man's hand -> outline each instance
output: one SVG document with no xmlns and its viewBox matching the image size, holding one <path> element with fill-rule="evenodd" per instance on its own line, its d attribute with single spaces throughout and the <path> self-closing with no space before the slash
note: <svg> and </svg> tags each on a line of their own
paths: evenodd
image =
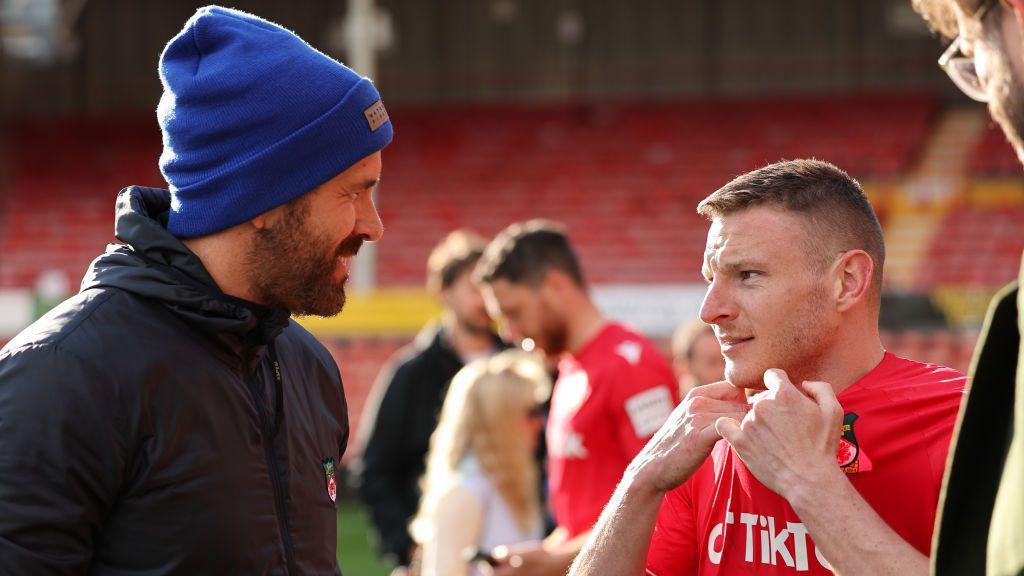
<svg viewBox="0 0 1024 576">
<path fill-rule="evenodd" d="M 633 461 L 626 473 L 643 479 L 658 492 L 668 492 L 686 481 L 706 460 L 720 436 L 715 427 L 716 421 L 723 417 L 737 422 L 747 414 L 749 406 L 742 390 L 726 382 L 719 382 L 698 387 L 691 390 L 665 423 Z"/>
<path fill-rule="evenodd" d="M 720 419 L 716 425 L 717 432 L 730 444 L 757 479 L 784 498 L 791 501 L 797 490 L 842 477 L 836 458 L 843 417 L 843 411 L 830 384 L 824 382 L 806 381 L 799 386 L 793 384 L 783 370 L 770 369 L 765 372 L 764 379 L 767 390 L 753 397 L 753 407 L 741 421 L 730 417 Z"/>
<path fill-rule="evenodd" d="M 495 576 L 563 576 L 567 570 L 575 555 L 556 554 L 543 549 L 539 543 L 527 543 L 510 547 L 501 545 L 493 550 L 492 555 L 498 562 L 497 566 L 491 568 L 491 573 Z"/>
</svg>

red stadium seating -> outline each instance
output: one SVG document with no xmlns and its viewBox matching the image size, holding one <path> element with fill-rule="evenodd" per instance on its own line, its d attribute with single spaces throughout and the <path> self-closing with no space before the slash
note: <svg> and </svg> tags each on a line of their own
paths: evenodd
<svg viewBox="0 0 1024 576">
<path fill-rule="evenodd" d="M 379 281 L 389 285 L 422 283 L 428 250 L 448 230 L 462 226 L 490 235 L 514 220 L 543 216 L 566 222 L 592 282 L 639 283 L 697 281 L 706 223 L 694 214 L 697 201 L 732 177 L 751 168 L 779 159 L 812 156 L 832 161 L 861 178 L 886 179 L 904 174 L 924 139 L 936 106 L 929 96 L 901 95 L 745 101 L 526 107 L 461 107 L 390 111 L 396 125 L 396 140 L 386 153 L 379 201 L 386 231 L 379 253 Z M 9 135 L 13 176 L 0 210 L 0 286 L 32 286 L 42 270 L 57 267 L 76 285 L 91 259 L 112 239 L 113 195 L 127 184 L 161 185 L 156 163 L 160 150 L 157 126 L 152 119 L 57 121 L 16 126 Z"/>
<path fill-rule="evenodd" d="M 973 151 L 969 167 L 970 174 L 978 176 L 996 176 L 1000 175 L 1019 176 L 1021 171 L 1021 165 L 1012 147 L 999 126 L 991 121 L 989 127 Z"/>
<path fill-rule="evenodd" d="M 968 207 L 952 210 L 943 223 L 930 247 L 929 253 L 918 279 L 918 288 L 926 289 L 942 285 L 956 285 L 970 287 L 998 287 L 1013 280 L 1019 270 L 1024 243 L 1024 206 L 1006 206 L 996 208 Z"/>
<path fill-rule="evenodd" d="M 160 151 L 160 139 L 154 120 L 103 119 L 25 123 L 8 131 L 8 160 L 13 176 L 0 202 L 0 287 L 32 287 L 43 270 L 56 269 L 65 273 L 75 289 L 91 260 L 113 239 L 114 197 L 127 184 L 160 185 L 161 180 L 156 164 Z"/>
<path fill-rule="evenodd" d="M 387 232 L 380 248 L 380 278 L 384 284 L 420 283 L 428 250 L 445 231 L 461 225 L 489 235 L 515 220 L 540 216 L 565 221 L 580 252 L 592 282 L 647 283 L 697 281 L 706 225 L 694 212 L 697 201 L 739 173 L 778 159 L 812 156 L 833 161 L 860 178 L 886 179 L 904 174 L 923 140 L 935 109 L 931 98 L 910 96 L 874 97 L 645 105 L 590 105 L 586 107 L 472 108 L 394 112 L 397 139 L 387 153 L 380 203 Z"/>
</svg>

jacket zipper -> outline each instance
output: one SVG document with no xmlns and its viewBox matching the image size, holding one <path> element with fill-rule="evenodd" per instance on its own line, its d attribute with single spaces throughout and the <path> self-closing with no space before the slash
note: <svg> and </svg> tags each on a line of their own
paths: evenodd
<svg viewBox="0 0 1024 576">
<path fill-rule="evenodd" d="M 286 505 L 274 443 L 275 431 L 271 429 L 263 395 L 257 388 L 257 383 L 247 371 L 246 378 L 250 392 L 258 410 L 263 438 L 263 445 L 266 459 L 275 499 L 275 511 L 284 547 L 288 574 L 293 575 L 298 574 L 294 561 L 294 552 L 286 512 Z M 271 346 L 271 355 L 277 395 L 282 394 L 280 366 Z M 283 401 L 278 401 L 279 406 L 283 409 Z"/>
</svg>

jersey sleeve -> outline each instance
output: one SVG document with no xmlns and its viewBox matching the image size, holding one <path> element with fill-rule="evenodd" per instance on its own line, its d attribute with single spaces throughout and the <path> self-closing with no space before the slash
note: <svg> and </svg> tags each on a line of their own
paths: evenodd
<svg viewBox="0 0 1024 576">
<path fill-rule="evenodd" d="M 963 402 L 966 377 L 957 371 L 949 370 L 948 377 L 935 383 L 932 402 L 922 409 L 919 418 L 922 422 L 922 428 L 928 443 L 930 460 L 936 494 L 938 494 L 944 474 L 952 438 L 961 402 Z"/>
<path fill-rule="evenodd" d="M 631 364 L 625 361 L 618 365 L 611 376 L 616 380 L 610 383 L 612 419 L 616 427 L 616 433 L 620 447 L 628 459 L 632 459 L 667 419 L 679 401 L 677 386 L 671 377 L 671 372 L 660 370 L 642 360 L 636 364 Z"/>
<path fill-rule="evenodd" d="M 666 494 L 662 502 L 648 552 L 646 567 L 646 574 L 650 576 L 689 576 L 697 573 L 697 559 L 696 526 L 689 492 L 690 486 L 689 482 Z"/>
</svg>

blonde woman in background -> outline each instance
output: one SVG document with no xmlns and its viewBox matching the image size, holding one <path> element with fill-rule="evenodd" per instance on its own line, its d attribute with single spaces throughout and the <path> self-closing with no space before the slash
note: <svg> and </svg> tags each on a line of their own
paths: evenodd
<svg viewBox="0 0 1024 576">
<path fill-rule="evenodd" d="M 466 558 L 466 551 L 476 549 L 487 552 L 498 546 L 515 544 L 542 538 L 542 527 L 537 466 L 534 455 L 543 421 L 539 407 L 550 392 L 550 380 L 539 359 L 519 350 L 509 350 L 487 359 L 478 360 L 466 366 L 454 378 L 443 406 L 439 424 L 431 440 L 420 508 L 411 525 L 411 533 L 421 548 L 420 576 L 476 576 L 483 573 Z"/>
</svg>

